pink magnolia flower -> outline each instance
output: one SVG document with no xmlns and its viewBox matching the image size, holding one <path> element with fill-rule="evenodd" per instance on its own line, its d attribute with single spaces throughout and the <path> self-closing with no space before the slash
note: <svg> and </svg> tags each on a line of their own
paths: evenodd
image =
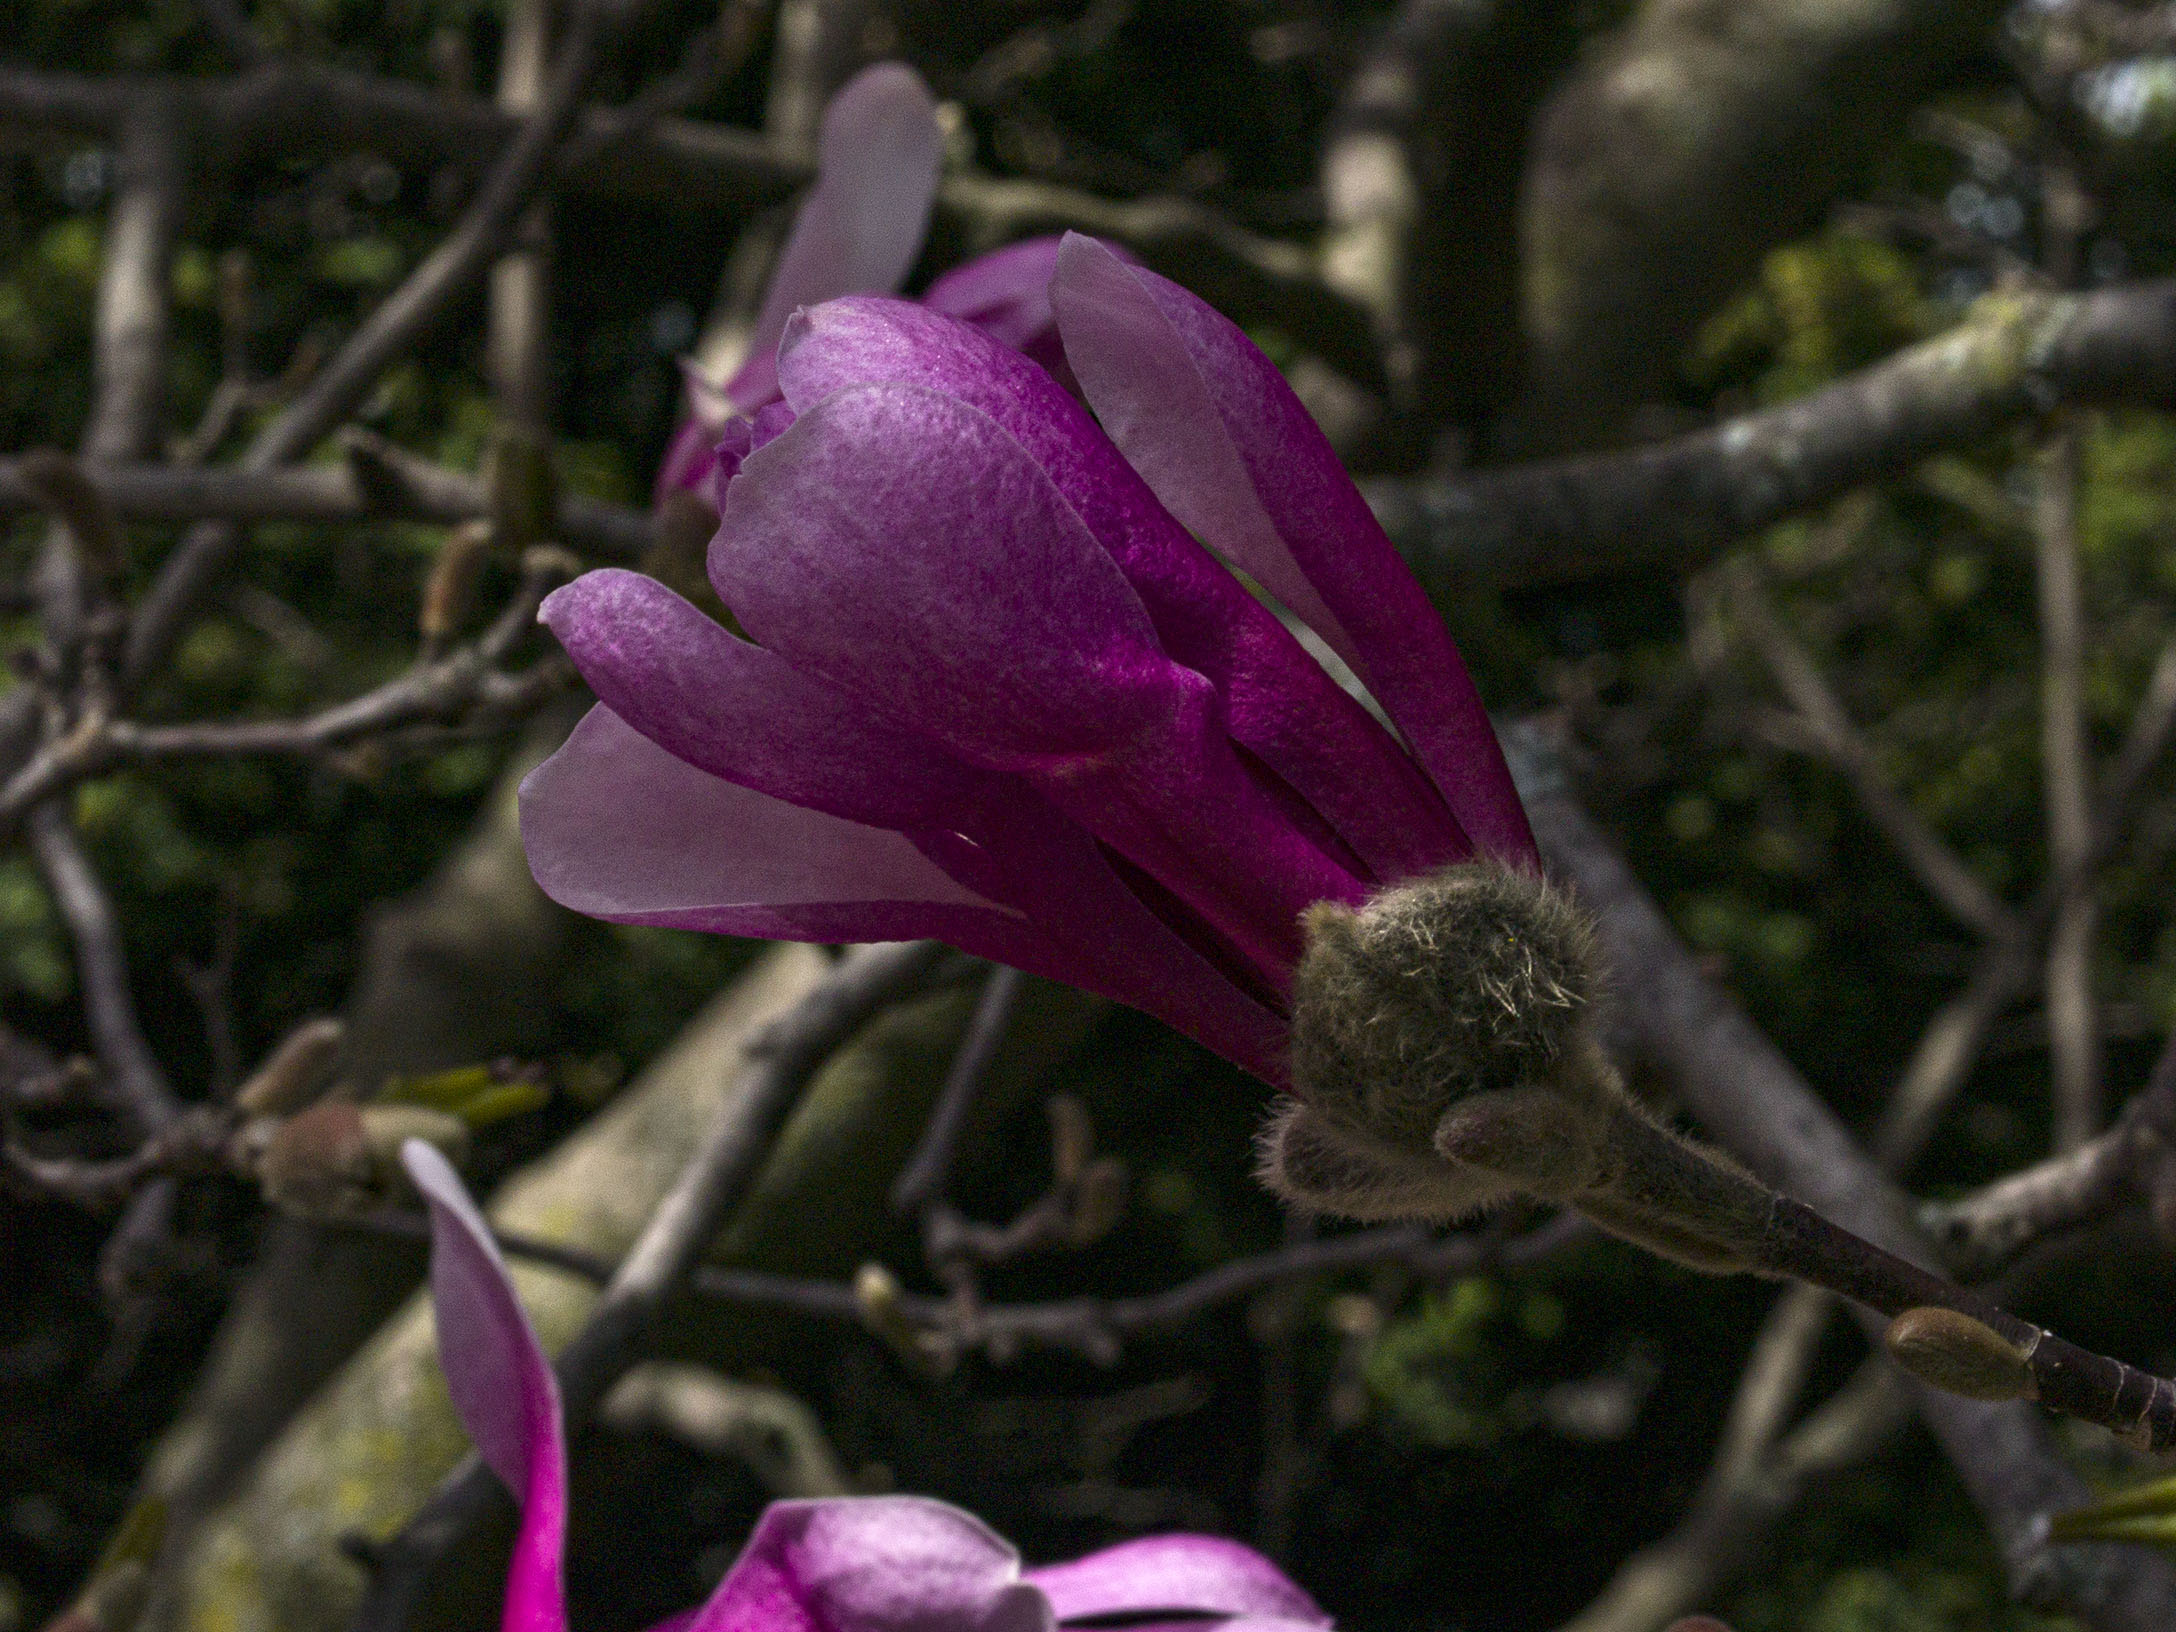
<svg viewBox="0 0 2176 1632">
<path fill-rule="evenodd" d="M 775 349 L 795 310 L 851 293 L 891 293 L 904 280 L 921 248 L 938 185 L 943 142 L 934 100 L 920 76 L 902 63 L 882 63 L 865 70 L 839 91 L 825 111 L 818 145 L 818 180 L 800 209 L 765 294 L 742 367 L 722 383 L 683 363 L 690 414 L 669 445 L 657 478 L 656 497 L 683 490 L 708 498 L 720 474 L 720 445 L 736 423 L 779 399 Z M 924 305 L 972 323 L 1048 367 L 1063 367 L 1047 292 L 1060 240 L 1046 236 L 1007 246 L 945 273 L 922 296 Z M 729 444 L 725 477 L 745 444 Z"/>
<path fill-rule="evenodd" d="M 859 940 L 930 936 L 1150 1011 L 1275 1084 L 1283 1083 L 1284 1021 L 1304 908 L 1321 899 L 1357 904 L 1381 887 L 1477 853 L 1538 872 L 1530 831 L 1481 702 L 1441 623 L 1285 379 L 1236 326 L 1185 290 L 1075 235 L 1056 254 L 1047 297 L 1087 408 L 1041 367 L 967 322 L 903 301 L 857 296 L 805 309 L 787 322 L 777 359 L 781 400 L 738 428 L 745 454 L 727 484 L 708 572 L 752 642 L 738 638 L 650 578 L 596 571 L 555 593 L 542 611 L 601 702 L 523 788 L 523 833 L 535 877 L 553 899 L 599 918 L 773 938 Z M 1231 568 L 1242 571 L 1361 682 L 1391 724 L 1380 724 Z"/>
<path fill-rule="evenodd" d="M 1172 1534 L 1135 1540 L 1069 1563 L 1023 1572 L 1016 1551 L 975 1516 L 936 1500 L 898 1496 L 776 1502 L 765 1510 L 742 1554 L 705 1603 L 662 1624 L 655 1632 L 1054 1632 L 1079 1622 L 1116 1619 L 1165 1632 L 1321 1632 L 1331 1624 L 1311 1598 L 1256 1552 L 1226 1539 Z M 503 1632 L 566 1632 L 562 1563 L 568 1514 L 566 1449 L 555 1375 L 522 1308 L 489 1230 L 451 1165 L 427 1143 L 409 1141 L 404 1164 L 430 1207 L 433 1241 L 430 1276 L 441 1362 L 454 1404 L 485 1462 L 516 1494 L 522 1508 L 502 1617 Z"/>
</svg>

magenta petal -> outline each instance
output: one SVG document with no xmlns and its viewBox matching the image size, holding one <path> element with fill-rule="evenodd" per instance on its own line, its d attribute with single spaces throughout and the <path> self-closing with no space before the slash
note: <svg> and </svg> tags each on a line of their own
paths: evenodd
<svg viewBox="0 0 2176 1632">
<path fill-rule="evenodd" d="M 1219 967 L 1145 906 L 1118 876 L 1094 839 L 1024 787 L 1018 796 L 970 823 L 974 836 L 924 834 L 921 847 L 956 879 L 981 886 L 995 898 L 1017 901 L 1030 913 L 1037 927 L 1076 961 L 1076 973 L 1059 978 L 1156 1016 L 1272 1085 L 1285 1086 L 1285 1032 L 1277 996 L 1246 970 L 1236 975 Z"/>
<path fill-rule="evenodd" d="M 1299 832 L 1231 755 L 1212 684 L 1164 654 L 1137 594 L 1040 465 L 986 414 L 940 392 L 901 384 L 840 389 L 809 405 L 789 431 L 750 458 L 733 484 L 711 558 L 712 579 L 745 624 L 782 657 L 976 764 L 1027 774 L 1049 798 L 1188 902 L 1279 984 L 1298 954 L 1298 914 L 1315 899 L 1356 899 L 1365 888 Z"/>
<path fill-rule="evenodd" d="M 1021 915 L 958 884 L 900 834 L 797 807 L 715 777 L 671 755 L 601 705 L 589 713 L 559 750 L 525 778 L 521 791 L 521 830 L 532 872 L 546 895 L 578 912 L 604 919 L 754 937 L 834 942 L 930 937 L 1065 980 L 1078 974 Z"/>
<path fill-rule="evenodd" d="M 710 556 L 712 578 L 742 624 L 788 661 L 880 705 L 910 706 L 932 735 L 991 763 L 1022 769 L 1094 754 L 1171 716 L 1201 682 L 1166 659 L 1138 597 L 1031 458 L 986 416 L 939 392 L 896 384 L 840 390 L 802 409 L 794 426 L 743 464 Z"/>
<path fill-rule="evenodd" d="M 1398 744 L 1306 654 L 1273 614 L 1175 521 L 1076 401 L 1034 366 L 957 321 L 902 301 L 853 297 L 799 315 L 781 346 L 782 381 L 790 400 L 804 404 L 853 385 L 883 380 L 928 387 L 984 413 L 1034 459 L 1139 596 L 1166 654 L 1209 679 L 1225 701 L 1225 729 L 1319 816 L 1375 883 L 1402 877 L 1469 855 L 1471 847 L 1441 799 Z"/>
<path fill-rule="evenodd" d="M 539 616 L 563 644 L 598 698 L 640 733 L 700 769 L 778 799 L 864 824 L 896 828 L 952 823 L 990 779 L 934 745 L 883 724 L 849 694 L 789 667 L 777 654 L 738 638 L 661 583 L 625 569 L 601 569 L 584 575 L 548 597 Z"/>
<path fill-rule="evenodd" d="M 558 1388 L 554 1372 L 520 1303 L 490 1230 L 452 1167 L 434 1147 L 411 1139 L 402 1148 L 403 1164 L 430 1208 L 432 1230 L 431 1283 L 440 1360 L 455 1407 L 483 1459 L 521 1499 L 522 1518 L 510 1568 L 502 1625 L 506 1632 L 565 1632 L 562 1568 L 567 1508 L 566 1460 Z"/>
<path fill-rule="evenodd" d="M 1051 1612 L 1041 1593 L 1021 1582 L 1015 1550 L 973 1515 L 931 1499 L 903 1496 L 775 1502 L 764 1511 L 745 1549 L 686 1632 L 1051 1632 Z"/>
<path fill-rule="evenodd" d="M 1351 665 L 1395 721 L 1474 842 L 1503 859 L 1538 866 L 1533 840 L 1484 708 L 1439 618 L 1397 556 L 1322 433 L 1273 364 L 1229 320 L 1169 280 L 1122 262 L 1090 238 L 1068 234 L 1050 290 L 1070 361 L 1105 429 L 1174 515 L 1281 599 Z"/>
<path fill-rule="evenodd" d="M 794 309 L 850 293 L 893 290 L 904 279 L 921 247 L 937 185 L 943 142 L 935 102 L 919 75 L 903 64 L 887 61 L 868 68 L 851 80 L 827 106 L 819 139 L 817 182 L 800 210 L 769 287 L 750 341 L 748 361 L 725 389 L 744 410 L 775 396 L 775 348 Z"/>
<path fill-rule="evenodd" d="M 1169 1534 L 1129 1541 L 1070 1562 L 1030 1571 L 1025 1578 L 1045 1592 L 1060 1622 L 1093 1617 L 1142 1616 L 1161 1613 L 1228 1616 L 1263 1616 L 1322 1628 L 1330 1622 L 1311 1598 L 1262 1555 L 1232 1540 L 1195 1534 Z"/>
<path fill-rule="evenodd" d="M 1012 350 L 1033 354 L 1031 347 L 1055 337 L 1055 320 L 1049 297 L 1049 283 L 1056 265 L 1061 239 L 1055 235 L 1017 242 L 962 264 L 937 278 L 921 296 L 921 303 L 933 310 L 969 322 Z"/>
</svg>

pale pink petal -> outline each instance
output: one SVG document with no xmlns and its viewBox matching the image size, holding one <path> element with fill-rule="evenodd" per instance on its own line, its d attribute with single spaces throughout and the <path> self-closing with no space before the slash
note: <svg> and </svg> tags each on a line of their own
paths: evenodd
<svg viewBox="0 0 2176 1632">
<path fill-rule="evenodd" d="M 1330 1623 L 1315 1602 L 1262 1554 L 1229 1539 L 1195 1534 L 1168 1534 L 1138 1538 L 1073 1561 L 1030 1571 L 1025 1578 L 1045 1591 L 1060 1622 L 1112 1616 L 1146 1617 L 1158 1613 L 1227 1616 L 1265 1616 L 1322 1628 Z"/>
<path fill-rule="evenodd" d="M 518 1496 L 523 1512 L 509 1573 L 502 1625 L 505 1632 L 565 1632 L 562 1574 L 567 1506 L 566 1456 L 556 1376 L 522 1307 L 490 1230 L 452 1167 L 435 1147 L 410 1139 L 402 1149 L 403 1164 L 430 1208 L 433 1243 L 430 1276 L 440 1361 L 455 1407 L 483 1459 Z"/>
<path fill-rule="evenodd" d="M 1176 284 L 1118 260 L 1094 240 L 1068 234 L 1050 290 L 1070 361 L 1103 426 L 1168 508 L 1196 534 L 1260 581 L 1345 659 L 1391 715 L 1474 842 L 1501 859 L 1538 866 L 1532 837 L 1481 701 L 1438 616 L 1404 567 L 1320 430 L 1281 375 L 1235 325 Z"/>
<path fill-rule="evenodd" d="M 1015 1550 L 972 1514 L 925 1497 L 889 1496 L 776 1502 L 764 1511 L 745 1549 L 686 1632 L 1052 1632 L 1051 1612 L 1041 1593 L 1021 1582 Z"/>
<path fill-rule="evenodd" d="M 784 325 L 795 309 L 850 293 L 891 291 L 902 282 L 920 250 L 937 185 L 943 145 L 934 99 L 918 74 L 904 64 L 889 61 L 864 70 L 836 95 L 826 110 L 819 140 L 817 183 L 800 210 L 768 290 L 750 341 L 748 360 L 725 389 L 742 410 L 751 410 L 776 395 L 775 352 Z"/>
</svg>

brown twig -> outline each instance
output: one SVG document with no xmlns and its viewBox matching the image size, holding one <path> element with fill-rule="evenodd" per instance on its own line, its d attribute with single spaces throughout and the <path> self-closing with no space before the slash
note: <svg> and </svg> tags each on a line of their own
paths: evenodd
<svg viewBox="0 0 2176 1632">
<path fill-rule="evenodd" d="M 1956 1273 L 1975 1280 L 1994 1273 L 2037 1240 L 2093 1222 L 2142 1194 L 2157 1202 L 2169 1153 L 2176 1148 L 2176 1041 L 2162 1052 L 2147 1082 L 2105 1133 L 2035 1166 L 2009 1175 L 1954 1201 L 1923 1203 L 1916 1218 Z"/>
<path fill-rule="evenodd" d="M 597 61 L 597 0 L 575 5 L 566 37 L 544 94 L 452 232 L 394 290 L 275 420 L 253 439 L 241 462 L 246 471 L 265 471 L 302 457 L 345 418 L 386 366 L 416 341 L 491 262 L 550 171 L 551 161 L 579 110 L 579 98 Z M 239 541 L 234 528 L 212 522 L 193 529 L 165 564 L 133 619 L 122 671 L 126 680 L 138 680 L 157 663 L 210 583 L 225 569 Z"/>
<path fill-rule="evenodd" d="M 392 519 L 451 524 L 489 517 L 492 497 L 483 478 L 435 464 L 372 433 L 348 427 L 339 434 L 346 462 L 255 471 L 230 467 L 199 468 L 158 464 L 82 465 L 82 469 L 116 515 L 125 520 L 182 521 L 213 519 L 232 522 L 289 521 L 321 525 L 366 523 Z M 652 524 L 647 512 L 577 495 L 563 495 L 558 506 L 559 536 L 568 545 L 616 559 L 637 560 L 652 542 Z M 0 458 L 0 513 L 43 507 L 17 459 Z"/>
<path fill-rule="evenodd" d="M 918 1145 L 894 1183 L 890 1198 L 894 1212 L 909 1217 L 942 1195 L 955 1149 L 983 1076 L 1002 1041 L 1026 979 L 1016 969 L 993 967 Z"/>
<path fill-rule="evenodd" d="M 1874 749 L 1857 728 L 1813 657 L 1786 629 L 1769 604 L 1754 569 L 1742 560 L 1727 567 L 1725 577 L 1737 622 L 1791 704 L 1809 747 L 1847 778 L 1863 808 L 1931 894 L 1956 920 L 1990 940 L 2014 943 L 2023 938 L 2024 925 L 1907 802 L 1882 773 Z"/>
<path fill-rule="evenodd" d="M 29 831 L 33 856 L 74 941 L 89 1027 L 108 1093 L 141 1137 L 148 1138 L 163 1131 L 182 1114 L 182 1106 L 140 1031 L 118 924 L 108 897 L 76 839 L 69 816 L 58 804 L 45 804 L 30 814 Z"/>
<path fill-rule="evenodd" d="M 1575 1214 L 1565 1213 L 1530 1231 L 1508 1237 L 1490 1229 L 1438 1237 L 1419 1227 L 1393 1226 L 1316 1239 L 1233 1260 L 1161 1292 L 1118 1298 L 1087 1297 L 1036 1303 L 983 1305 L 971 1331 L 960 1330 L 953 1298 L 901 1292 L 894 1307 L 913 1328 L 942 1342 L 1002 1358 L 1036 1347 L 1074 1352 L 1102 1366 L 1116 1363 L 1126 1340 L 1179 1327 L 1214 1309 L 1286 1281 L 1394 1264 L 1431 1283 L 1490 1268 L 1527 1268 L 1594 1236 L 1592 1228 Z M 702 1265 L 686 1281 L 690 1294 L 844 1323 L 863 1323 L 866 1311 L 857 1288 L 845 1283 Z M 598 1257 L 534 1238 L 500 1233 L 497 1238 L 509 1256 L 549 1265 L 600 1284 L 610 1280 L 612 1265 Z M 413 1213 L 384 1213 L 339 1221 L 346 1226 L 419 1237 L 428 1233 L 427 1220 Z"/>
<path fill-rule="evenodd" d="M 541 546 L 527 554 L 521 587 L 478 639 L 433 660 L 419 661 L 404 673 L 363 695 L 299 719 L 157 725 L 92 713 L 48 743 L 0 788 L 0 827 L 12 822 L 67 787 L 119 765 L 164 758 L 276 754 L 314 756 L 421 725 L 450 721 L 500 724 L 524 716 L 573 684 L 573 671 L 561 658 L 549 657 L 515 674 L 498 667 L 534 626 L 537 609 L 548 590 L 578 570 L 578 563 L 561 551 Z"/>
</svg>

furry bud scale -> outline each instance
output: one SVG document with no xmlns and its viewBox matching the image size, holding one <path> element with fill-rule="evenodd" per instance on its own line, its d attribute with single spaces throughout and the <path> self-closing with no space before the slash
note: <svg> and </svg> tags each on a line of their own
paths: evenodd
<svg viewBox="0 0 2176 1632">
<path fill-rule="evenodd" d="M 1587 918 L 1568 897 L 1537 878 L 1483 860 L 1454 865 L 1378 894 L 1357 912 L 1338 903 L 1320 902 L 1305 915 L 1310 942 L 1295 974 L 1291 1042 L 1294 1091 L 1309 1105 L 1403 1148 L 1427 1151 L 1437 1123 L 1453 1104 L 1475 1094 L 1552 1081 L 1580 1051 L 1576 1045 L 1596 988 L 1594 934 Z"/>
</svg>

